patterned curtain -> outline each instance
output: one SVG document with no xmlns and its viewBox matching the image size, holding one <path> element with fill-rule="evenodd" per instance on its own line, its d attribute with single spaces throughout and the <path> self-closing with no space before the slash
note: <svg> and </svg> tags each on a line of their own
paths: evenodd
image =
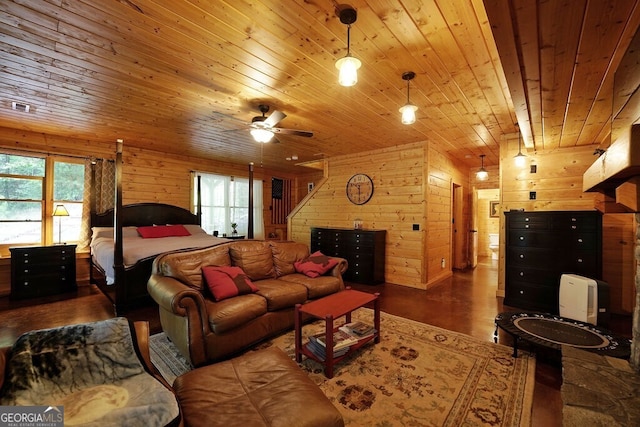
<svg viewBox="0 0 640 427">
<path fill-rule="evenodd" d="M 83 198 L 83 205 L 80 240 L 78 246 L 78 250 L 85 250 L 89 247 L 91 234 L 90 226 L 91 218 L 92 163 L 95 163 L 94 167 L 95 173 L 94 193 L 96 198 L 96 213 L 100 213 L 115 207 L 115 162 L 112 160 L 96 159 L 87 159 L 85 162 L 85 178 Z"/>
</svg>

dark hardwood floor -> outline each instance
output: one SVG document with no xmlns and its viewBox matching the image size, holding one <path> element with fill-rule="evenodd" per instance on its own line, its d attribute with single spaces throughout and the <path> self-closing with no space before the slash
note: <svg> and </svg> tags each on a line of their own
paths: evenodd
<svg viewBox="0 0 640 427">
<path fill-rule="evenodd" d="M 473 336 L 481 340 L 493 342 L 495 329 L 494 318 L 499 312 L 512 309 L 502 305 L 502 298 L 496 298 L 497 278 L 497 261 L 481 259 L 476 269 L 465 271 L 456 271 L 452 278 L 443 281 L 425 291 L 391 284 L 372 286 L 350 284 L 353 288 L 369 292 L 379 292 L 381 296 L 381 311 Z M 6 297 L 0 299 L 0 347 L 11 345 L 20 334 L 32 330 L 106 319 L 115 316 L 111 305 L 95 286 L 81 286 L 76 293 L 41 299 L 13 301 Z M 539 353 L 537 363 L 532 426 L 562 426 L 562 404 L 560 394 L 562 373 L 557 356 Z M 152 334 L 161 331 L 156 307 L 150 306 L 134 310 L 126 314 L 129 319 L 149 321 Z M 631 337 L 631 316 L 612 316 L 610 327 L 613 331 L 627 337 Z M 498 342 L 505 345 L 512 345 L 510 337 L 500 331 Z"/>
</svg>

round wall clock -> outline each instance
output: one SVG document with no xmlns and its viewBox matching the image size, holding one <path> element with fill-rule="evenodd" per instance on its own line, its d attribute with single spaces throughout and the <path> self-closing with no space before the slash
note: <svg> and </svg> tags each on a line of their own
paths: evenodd
<svg viewBox="0 0 640 427">
<path fill-rule="evenodd" d="M 352 176 L 348 181 L 346 187 L 346 194 L 348 199 L 353 203 L 357 205 L 361 205 L 367 203 L 371 198 L 373 194 L 374 188 L 373 182 L 371 178 L 365 174 L 358 173 Z"/>
</svg>

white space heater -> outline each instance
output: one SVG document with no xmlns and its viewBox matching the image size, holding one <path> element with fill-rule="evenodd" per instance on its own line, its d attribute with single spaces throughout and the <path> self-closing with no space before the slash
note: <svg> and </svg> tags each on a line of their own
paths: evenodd
<svg viewBox="0 0 640 427">
<path fill-rule="evenodd" d="M 609 302 L 609 295 L 608 284 L 602 281 L 573 274 L 562 274 L 560 279 L 559 300 L 559 315 L 563 317 L 602 326 L 607 326 L 609 318 L 608 308 Z"/>
</svg>

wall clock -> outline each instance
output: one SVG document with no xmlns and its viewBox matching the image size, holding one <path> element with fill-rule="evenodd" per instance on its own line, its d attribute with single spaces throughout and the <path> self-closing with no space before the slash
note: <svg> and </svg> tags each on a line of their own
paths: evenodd
<svg viewBox="0 0 640 427">
<path fill-rule="evenodd" d="M 352 176 L 348 181 L 346 187 L 346 194 L 348 199 L 353 203 L 357 205 L 361 205 L 367 203 L 371 198 L 373 194 L 374 188 L 373 182 L 371 178 L 365 174 L 358 173 Z"/>
</svg>

